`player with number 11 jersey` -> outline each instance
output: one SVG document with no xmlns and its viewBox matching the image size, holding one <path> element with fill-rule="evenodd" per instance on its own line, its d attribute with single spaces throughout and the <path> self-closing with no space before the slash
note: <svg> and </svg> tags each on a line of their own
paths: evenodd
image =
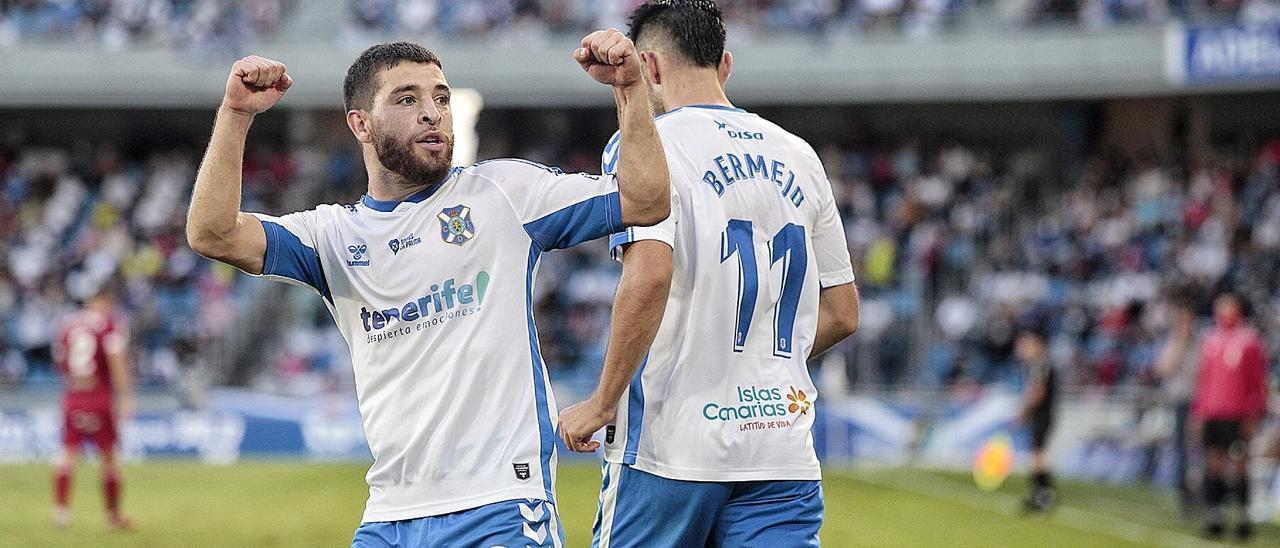
<svg viewBox="0 0 1280 548">
<path fill-rule="evenodd" d="M 848 248 L 831 188 L 818 156 L 805 141 L 759 116 L 730 104 L 723 89 L 733 59 L 724 49 L 724 23 L 714 2 L 694 0 L 651 0 L 633 12 L 630 29 L 644 63 L 670 173 L 673 194 L 670 218 L 652 227 L 633 227 L 612 237 L 611 246 L 624 264 L 615 302 L 611 335 L 599 386 L 590 399 L 561 413 L 561 435 L 575 452 L 595 449 L 592 433 L 604 425 L 605 464 L 600 508 L 594 531 L 595 546 L 790 546 L 815 544 L 822 519 L 821 472 L 811 437 L 817 395 L 805 363 L 857 329 L 857 298 Z M 602 168 L 607 175 L 633 153 L 615 137 L 605 149 Z"/>
<path fill-rule="evenodd" d="M 656 226 L 631 228 L 610 238 L 615 253 L 627 244 L 644 240 L 661 241 L 673 246 L 675 270 L 665 313 L 646 362 L 626 395 L 606 450 L 608 461 L 630 464 L 666 477 L 704 481 L 739 481 L 773 479 L 820 479 L 820 470 L 809 433 L 816 393 L 806 367 L 818 323 L 818 288 L 850 284 L 854 279 L 842 225 L 819 159 L 807 143 L 757 115 L 738 108 L 716 105 L 688 105 L 660 116 L 656 122 L 666 144 L 674 194 L 672 218 Z M 606 151 L 605 168 L 615 161 Z"/>
</svg>

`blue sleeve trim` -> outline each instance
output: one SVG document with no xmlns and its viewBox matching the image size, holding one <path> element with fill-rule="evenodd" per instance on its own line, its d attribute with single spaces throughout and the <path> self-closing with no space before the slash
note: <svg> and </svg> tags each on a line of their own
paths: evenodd
<svg viewBox="0 0 1280 548">
<path fill-rule="evenodd" d="M 308 285 L 318 292 L 332 304 L 332 297 L 318 255 L 314 249 L 304 245 L 297 236 L 278 223 L 262 220 L 267 244 L 264 260 L 263 275 L 284 277 Z"/>
<path fill-rule="evenodd" d="M 613 173 L 616 167 L 619 157 L 620 132 L 615 134 L 604 149 L 604 153 L 602 158 L 601 173 L 607 175 Z M 607 158 L 607 164 L 603 159 Z"/>
<path fill-rule="evenodd" d="M 562 249 L 624 230 L 619 193 L 615 191 L 588 199 L 561 209 L 536 220 L 524 224 L 524 228 L 541 250 Z"/>
<path fill-rule="evenodd" d="M 611 236 L 609 242 L 609 247 L 611 250 L 615 250 L 619 247 L 634 242 L 634 234 L 632 228 L 627 228 L 625 231 L 616 233 Z"/>
</svg>

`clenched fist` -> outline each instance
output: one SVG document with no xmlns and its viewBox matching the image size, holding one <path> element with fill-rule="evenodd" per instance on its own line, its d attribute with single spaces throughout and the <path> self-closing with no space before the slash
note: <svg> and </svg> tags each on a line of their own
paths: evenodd
<svg viewBox="0 0 1280 548">
<path fill-rule="evenodd" d="M 252 115 L 266 111 L 277 103 L 293 83 L 292 78 L 287 74 L 285 64 L 276 61 L 256 56 L 247 56 L 235 62 L 227 81 L 223 103 L 223 107 L 239 113 Z"/>
<path fill-rule="evenodd" d="M 582 47 L 576 50 L 574 56 L 584 70 L 596 81 L 617 87 L 628 87 L 641 81 L 641 68 L 639 55 L 633 42 L 616 29 L 607 29 L 594 32 L 584 37 L 581 43 Z"/>
</svg>

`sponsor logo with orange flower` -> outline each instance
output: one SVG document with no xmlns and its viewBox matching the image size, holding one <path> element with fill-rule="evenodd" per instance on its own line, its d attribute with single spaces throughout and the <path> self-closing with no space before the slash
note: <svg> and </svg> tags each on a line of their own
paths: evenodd
<svg viewBox="0 0 1280 548">
<path fill-rule="evenodd" d="M 738 386 L 735 391 L 736 400 L 731 403 L 708 402 L 702 408 L 702 414 L 705 419 L 713 421 L 735 421 L 779 418 L 796 414 L 807 415 L 813 405 L 805 391 L 793 386 L 789 386 L 790 391 L 785 393 L 779 388 L 764 388 L 756 386 Z"/>
<path fill-rule="evenodd" d="M 807 396 L 804 391 L 791 386 L 791 392 L 787 395 L 787 399 L 791 402 L 788 406 L 788 413 L 794 413 L 807 414 L 807 412 L 813 405 L 808 401 Z"/>
</svg>

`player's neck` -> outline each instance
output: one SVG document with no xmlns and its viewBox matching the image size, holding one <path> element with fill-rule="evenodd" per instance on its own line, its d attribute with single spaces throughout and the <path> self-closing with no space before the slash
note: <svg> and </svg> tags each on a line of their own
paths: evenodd
<svg viewBox="0 0 1280 548">
<path fill-rule="evenodd" d="M 714 75 L 700 74 L 692 74 L 687 77 L 681 78 L 674 78 L 663 86 L 662 92 L 664 105 L 668 111 L 692 105 L 716 105 L 730 107 L 734 106 L 728 99 L 723 87 Z"/>
<path fill-rule="evenodd" d="M 399 175 L 386 169 L 379 164 L 369 164 L 368 175 L 369 182 L 366 195 L 377 201 L 386 201 L 399 202 L 429 187 L 433 183 L 411 183 Z"/>
<path fill-rule="evenodd" d="M 396 202 L 403 201 L 413 195 L 425 189 L 431 185 L 423 184 L 410 186 L 394 185 L 376 185 L 371 181 L 367 191 L 368 196 L 377 201 Z"/>
</svg>

